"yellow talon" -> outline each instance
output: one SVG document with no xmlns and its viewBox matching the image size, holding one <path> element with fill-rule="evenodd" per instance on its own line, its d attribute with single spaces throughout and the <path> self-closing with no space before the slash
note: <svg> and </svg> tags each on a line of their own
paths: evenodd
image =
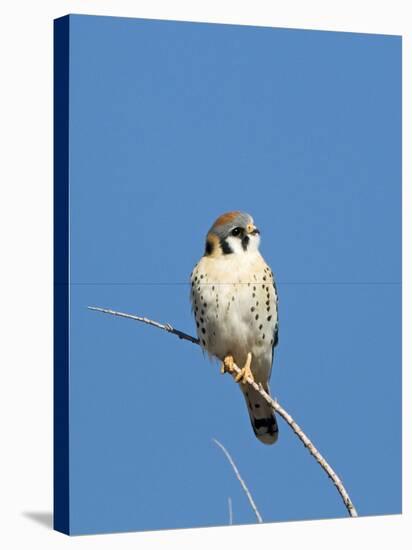
<svg viewBox="0 0 412 550">
<path fill-rule="evenodd" d="M 229 355 L 225 357 L 222 363 L 221 369 L 221 373 L 224 374 L 227 372 L 232 373 L 233 371 L 234 359 L 232 355 Z"/>
<path fill-rule="evenodd" d="M 235 380 L 237 382 L 241 382 L 244 384 L 246 383 L 248 378 L 251 378 L 254 382 L 254 378 L 250 367 L 252 358 L 252 354 L 249 352 L 244 366 L 238 374 L 236 375 Z"/>
</svg>

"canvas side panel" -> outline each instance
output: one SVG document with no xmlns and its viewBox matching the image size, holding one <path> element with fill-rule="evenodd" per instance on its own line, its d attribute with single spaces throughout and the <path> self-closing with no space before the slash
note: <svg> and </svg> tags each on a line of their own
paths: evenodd
<svg viewBox="0 0 412 550">
<path fill-rule="evenodd" d="M 69 120 L 69 15 L 54 21 L 54 529 L 69 534 L 70 528 L 69 519 L 69 367 L 69 240 Z"/>
</svg>

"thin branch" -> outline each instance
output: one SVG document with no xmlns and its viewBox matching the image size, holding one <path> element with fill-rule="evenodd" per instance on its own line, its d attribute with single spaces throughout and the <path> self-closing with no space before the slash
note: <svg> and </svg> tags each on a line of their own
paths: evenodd
<svg viewBox="0 0 412 550">
<path fill-rule="evenodd" d="M 233 516 L 232 501 L 231 497 L 228 497 L 228 501 L 229 517 L 229 525 L 233 525 Z"/>
<path fill-rule="evenodd" d="M 199 340 L 191 336 L 176 329 L 170 324 L 162 324 L 147 318 L 135 315 L 119 312 L 109 309 L 98 307 L 92 306 L 88 306 L 88 309 L 116 316 L 130 319 L 144 323 L 161 329 L 177 336 L 181 339 L 189 341 L 195 344 L 200 344 Z"/>
<path fill-rule="evenodd" d="M 213 438 L 213 442 L 220 447 L 223 452 L 228 460 L 234 471 L 236 476 L 242 487 L 256 516 L 259 523 L 263 522 L 262 518 L 253 499 L 251 494 L 246 484 L 241 476 L 239 471 L 236 465 L 231 456 L 225 447 L 217 440 Z"/>
<path fill-rule="evenodd" d="M 257 384 L 249 376 L 245 381 L 256 390 L 265 400 L 286 422 L 326 473 L 332 481 L 340 495 L 348 512 L 351 517 L 358 517 L 356 509 L 351 500 L 341 480 L 326 460 L 292 417 L 279 403 L 278 401 L 271 398 L 269 394 L 265 392 L 262 386 Z M 199 340 L 185 333 L 175 329 L 170 324 L 162 324 L 146 318 L 119 312 L 99 307 L 89 306 L 89 309 L 106 313 L 139 321 L 164 330 L 173 334 L 183 339 L 199 345 Z M 242 371 L 235 363 L 231 373 L 233 378 Z"/>
</svg>

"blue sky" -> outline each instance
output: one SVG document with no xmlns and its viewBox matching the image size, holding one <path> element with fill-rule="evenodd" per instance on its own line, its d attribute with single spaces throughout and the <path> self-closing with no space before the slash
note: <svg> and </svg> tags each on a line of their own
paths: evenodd
<svg viewBox="0 0 412 550">
<path fill-rule="evenodd" d="M 86 310 L 90 304 L 148 316 L 195 334 L 190 310 L 188 276 L 203 252 L 205 234 L 215 218 L 224 211 L 238 209 L 251 213 L 262 232 L 262 252 L 278 280 L 280 317 L 279 345 L 271 380 L 272 393 L 299 422 L 343 480 L 361 516 L 401 512 L 401 43 L 399 37 L 81 16 L 71 16 L 70 55 L 70 459 L 71 532 L 84 533 L 223 525 L 228 523 L 227 497 L 232 497 L 234 523 L 252 523 L 256 520 L 222 452 L 211 441 L 218 438 L 234 457 L 266 522 L 347 516 L 334 486 L 281 419 L 279 443 L 268 448 L 254 438 L 242 397 L 232 380 L 204 357 L 199 348 L 149 327 Z"/>
</svg>

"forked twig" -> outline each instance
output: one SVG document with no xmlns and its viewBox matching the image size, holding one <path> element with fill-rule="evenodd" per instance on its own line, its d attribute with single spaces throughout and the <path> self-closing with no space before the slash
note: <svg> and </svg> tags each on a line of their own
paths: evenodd
<svg viewBox="0 0 412 550">
<path fill-rule="evenodd" d="M 214 439 L 213 440 L 214 443 L 219 446 L 225 455 L 233 469 L 238 480 L 242 487 L 256 516 L 259 523 L 263 522 L 262 518 L 259 512 L 250 492 L 246 484 L 241 476 L 239 471 L 236 465 L 231 456 L 225 447 L 218 440 Z M 229 500 L 230 504 L 229 509 L 231 518 L 231 501 Z"/>
<path fill-rule="evenodd" d="M 279 403 L 278 401 L 271 398 L 264 390 L 262 386 L 258 384 L 248 377 L 245 381 L 256 390 L 265 400 L 286 422 L 326 473 L 337 489 L 350 516 L 354 518 L 358 516 L 356 509 L 351 500 L 341 480 L 326 460 L 292 417 Z M 199 345 L 199 340 L 189 335 L 174 328 L 169 324 L 162 324 L 144 317 L 118 312 L 113 310 L 89 305 L 89 309 L 100 312 L 139 321 L 161 329 L 171 333 L 183 339 Z M 234 363 L 231 375 L 234 377 L 241 372 L 241 369 Z"/>
</svg>

